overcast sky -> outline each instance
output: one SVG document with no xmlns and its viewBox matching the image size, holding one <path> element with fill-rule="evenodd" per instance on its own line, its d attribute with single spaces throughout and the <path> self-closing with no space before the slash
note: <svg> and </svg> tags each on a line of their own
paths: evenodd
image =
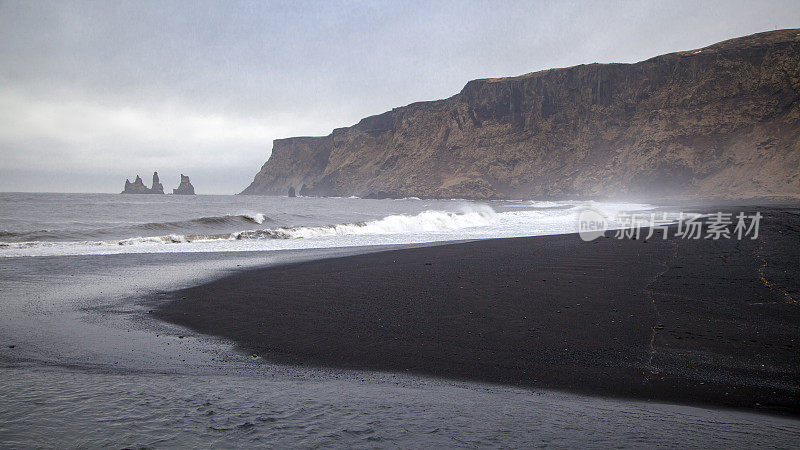
<svg viewBox="0 0 800 450">
<path fill-rule="evenodd" d="M 470 79 L 516 75 L 549 68 L 596 62 L 634 62 L 668 52 L 697 48 L 726 39 L 773 29 L 800 27 L 800 8 L 797 1 L 581 2 L 520 1 L 274 2 L 143 1 L 53 2 L 0 0 L 0 191 L 120 192 L 125 179 L 141 174 L 148 183 L 153 170 L 158 170 L 166 190 L 177 186 L 181 171 L 190 176 L 198 193 L 236 193 L 246 187 L 270 154 L 272 139 L 302 135 L 327 135 L 335 127 L 352 125 L 361 118 L 416 101 L 444 98 L 457 93 Z"/>
</svg>

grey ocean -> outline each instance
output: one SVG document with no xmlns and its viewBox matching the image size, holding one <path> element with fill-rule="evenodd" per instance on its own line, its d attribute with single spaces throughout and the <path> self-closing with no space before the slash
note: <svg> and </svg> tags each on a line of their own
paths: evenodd
<svg viewBox="0 0 800 450">
<path fill-rule="evenodd" d="M 348 447 L 559 446 L 603 447 L 660 446 L 688 447 L 795 446 L 800 439 L 800 422 L 794 419 L 736 411 L 603 398 L 394 374 L 283 366 L 240 352 L 230 343 L 153 320 L 148 314 L 163 292 L 187 286 L 243 268 L 447 241 L 575 232 L 577 212 L 586 206 L 609 211 L 650 211 L 651 205 L 583 202 L 566 199 L 562 202 L 507 201 L 503 202 L 334 199 L 222 196 L 195 197 L 95 194 L 0 194 L 0 447 L 284 447 L 288 445 Z"/>
</svg>

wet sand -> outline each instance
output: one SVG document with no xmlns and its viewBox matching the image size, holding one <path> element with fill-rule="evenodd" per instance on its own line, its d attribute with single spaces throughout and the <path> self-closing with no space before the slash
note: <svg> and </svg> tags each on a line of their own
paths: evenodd
<svg viewBox="0 0 800 450">
<path fill-rule="evenodd" d="M 404 372 L 542 388 L 560 389 L 589 394 L 742 408 L 797 415 L 800 411 L 800 218 L 796 208 L 763 208 L 759 240 L 684 240 L 679 238 L 640 240 L 605 238 L 586 243 L 574 235 L 492 240 L 381 252 L 242 271 L 192 288 L 169 293 L 170 300 L 153 312 L 157 317 L 202 332 L 232 339 L 244 350 L 270 360 L 286 363 Z"/>
</svg>

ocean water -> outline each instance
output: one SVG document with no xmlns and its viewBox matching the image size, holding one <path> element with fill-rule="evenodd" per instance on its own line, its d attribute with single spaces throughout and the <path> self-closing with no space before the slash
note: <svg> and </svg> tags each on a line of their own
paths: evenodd
<svg viewBox="0 0 800 450">
<path fill-rule="evenodd" d="M 417 243 L 567 233 L 577 231 L 577 214 L 582 208 L 591 207 L 611 214 L 622 211 L 648 211 L 652 205 L 575 201 L 553 202 L 516 201 L 473 202 L 464 200 L 369 200 L 354 198 L 294 198 L 258 196 L 198 196 L 91 194 L 34 194 L 0 193 L 0 256 L 35 256 L 176 252 L 261 251 Z"/>
<path fill-rule="evenodd" d="M 653 446 L 705 447 L 758 446 L 793 447 L 800 439 L 800 423 L 794 419 L 736 411 L 603 398 L 396 374 L 282 366 L 240 352 L 229 342 L 153 320 L 148 313 L 163 291 L 184 287 L 245 268 L 457 240 L 575 232 L 578 212 L 588 206 L 608 212 L 653 210 L 654 205 L 566 201 L 556 202 L 510 201 L 500 202 L 334 199 L 220 196 L 133 196 L 94 194 L 0 194 L 0 447 L 317 447 L 443 447 L 506 446 L 608 447 Z"/>
</svg>

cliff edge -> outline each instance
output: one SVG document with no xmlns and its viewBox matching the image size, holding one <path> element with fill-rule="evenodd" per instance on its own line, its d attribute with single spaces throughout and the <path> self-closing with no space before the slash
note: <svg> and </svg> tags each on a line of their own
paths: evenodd
<svg viewBox="0 0 800 450">
<path fill-rule="evenodd" d="M 443 100 L 416 103 L 363 119 L 354 126 L 336 129 L 329 136 L 276 139 L 269 159 L 242 194 L 284 195 L 292 187 L 302 195 L 328 196 L 461 198 L 668 197 L 717 198 L 800 197 L 800 29 L 767 32 L 726 41 L 704 48 L 667 54 L 633 64 L 594 64 L 547 70 L 516 77 L 472 80 L 458 94 Z"/>
</svg>

